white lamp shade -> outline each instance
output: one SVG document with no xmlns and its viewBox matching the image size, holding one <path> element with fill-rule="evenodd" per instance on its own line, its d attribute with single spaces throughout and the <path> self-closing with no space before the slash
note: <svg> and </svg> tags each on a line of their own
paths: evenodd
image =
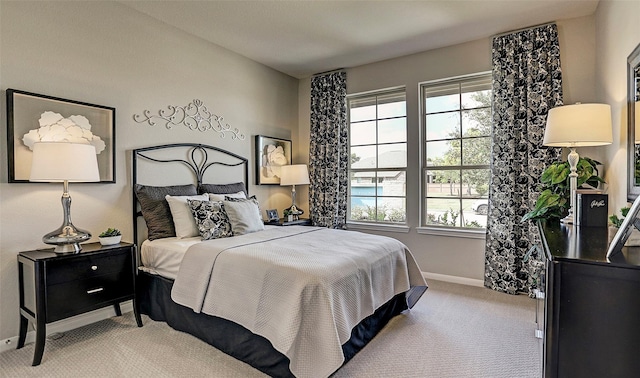
<svg viewBox="0 0 640 378">
<path fill-rule="evenodd" d="M 607 145 L 612 143 L 612 134 L 611 107 L 607 104 L 577 104 L 561 106 L 551 109 L 548 114 L 544 137 L 543 144 L 547 146 L 558 147 L 570 147 L 593 146 Z"/>
<path fill-rule="evenodd" d="M 300 185 L 310 184 L 307 166 L 304 164 L 297 164 L 295 165 L 287 165 L 281 166 L 280 186 Z"/>
<path fill-rule="evenodd" d="M 38 142 L 33 144 L 33 153 L 30 177 L 29 181 L 54 182 L 60 182 L 64 181 L 75 182 L 90 182 L 100 181 L 95 146 L 88 144 L 84 144 L 61 142 Z"/>
</svg>

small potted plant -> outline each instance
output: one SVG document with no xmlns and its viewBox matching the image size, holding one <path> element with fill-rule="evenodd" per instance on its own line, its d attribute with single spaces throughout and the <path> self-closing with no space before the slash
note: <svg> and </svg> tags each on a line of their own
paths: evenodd
<svg viewBox="0 0 640 378">
<path fill-rule="evenodd" d="M 103 245 L 111 245 L 120 243 L 121 239 L 121 233 L 118 229 L 114 228 L 108 228 L 108 229 L 102 232 L 99 236 L 99 240 L 102 246 Z"/>
<path fill-rule="evenodd" d="M 611 242 L 621 226 L 631 207 L 624 207 L 620 209 L 621 218 L 616 214 L 609 216 L 610 225 L 608 231 L 609 244 Z M 640 246 L 640 231 L 633 227 L 631 233 L 626 241 L 625 246 Z"/>
</svg>

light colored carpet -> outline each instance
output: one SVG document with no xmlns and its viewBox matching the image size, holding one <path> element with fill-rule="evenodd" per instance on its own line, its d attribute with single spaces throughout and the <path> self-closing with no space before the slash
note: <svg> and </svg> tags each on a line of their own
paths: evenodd
<svg viewBox="0 0 640 378">
<path fill-rule="evenodd" d="M 486 289 L 429 280 L 430 288 L 412 310 L 393 319 L 385 329 L 348 363 L 334 374 L 334 378 L 357 377 L 420 377 L 457 378 L 461 377 L 522 378 L 541 376 L 541 342 L 534 337 L 535 301 L 525 296 L 511 296 Z M 47 340 L 42 365 L 32 368 L 33 344 L 0 354 L 0 377 L 265 377 L 262 373 L 189 335 L 173 330 L 164 323 L 151 321 L 148 317 L 143 317 L 144 327 L 136 327 L 131 313 L 105 320 L 68 332 L 58 340 Z"/>
</svg>

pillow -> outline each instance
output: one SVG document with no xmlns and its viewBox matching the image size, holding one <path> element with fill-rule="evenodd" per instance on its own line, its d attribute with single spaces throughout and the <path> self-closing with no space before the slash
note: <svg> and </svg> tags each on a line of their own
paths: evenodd
<svg viewBox="0 0 640 378">
<path fill-rule="evenodd" d="M 168 203 L 173 220 L 176 237 L 181 238 L 193 237 L 199 235 L 199 231 L 189 205 L 187 203 L 187 199 L 205 201 L 209 200 L 209 197 L 205 194 L 201 195 L 189 196 L 176 196 L 166 195 L 165 198 Z"/>
<path fill-rule="evenodd" d="M 207 240 L 228 237 L 233 235 L 231 225 L 228 217 L 221 202 L 215 201 L 203 201 L 187 199 L 187 202 L 195 219 L 195 222 L 198 228 L 200 236 L 205 240 Z"/>
<path fill-rule="evenodd" d="M 231 224 L 231 228 L 234 236 L 246 234 L 263 230 L 265 229 L 262 219 L 257 201 L 254 196 L 252 199 L 240 199 L 227 197 L 229 198 L 223 202 L 225 211 Z"/>
<path fill-rule="evenodd" d="M 170 209 L 168 203 L 165 198 L 166 195 L 180 196 L 197 195 L 197 191 L 195 185 L 158 186 L 148 186 L 136 184 L 135 190 L 137 198 L 140 204 L 142 214 L 145 220 L 148 231 L 148 239 L 153 240 L 163 238 L 176 236 Z"/>
<path fill-rule="evenodd" d="M 208 193 L 208 196 L 209 200 L 214 201 L 223 201 L 226 197 L 233 198 L 246 199 L 246 197 L 245 192 L 241 191 L 240 191 L 236 193 L 224 194 L 220 194 Z"/>
<path fill-rule="evenodd" d="M 229 194 L 236 193 L 241 191 L 247 193 L 244 182 L 236 182 L 238 183 L 224 184 L 200 184 L 198 187 L 198 193 L 201 194 L 207 193 L 220 194 Z"/>
</svg>

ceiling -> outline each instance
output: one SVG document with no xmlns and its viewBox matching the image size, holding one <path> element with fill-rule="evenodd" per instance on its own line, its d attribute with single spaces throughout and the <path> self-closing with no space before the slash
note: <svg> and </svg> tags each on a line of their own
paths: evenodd
<svg viewBox="0 0 640 378">
<path fill-rule="evenodd" d="M 487 37 L 504 32 L 557 20 L 586 16 L 595 12 L 599 0 L 472 0 L 372 1 L 366 0 L 302 1 L 138 1 L 120 0 L 121 3 L 182 30 L 297 78 L 307 77 L 315 73 L 361 65 Z"/>
</svg>

